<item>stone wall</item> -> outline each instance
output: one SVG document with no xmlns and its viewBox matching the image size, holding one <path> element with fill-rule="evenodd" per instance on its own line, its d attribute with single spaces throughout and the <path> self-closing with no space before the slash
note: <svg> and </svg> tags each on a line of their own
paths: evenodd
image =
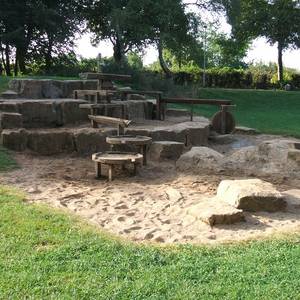
<svg viewBox="0 0 300 300">
<path fill-rule="evenodd" d="M 104 129 L 82 128 L 73 129 L 67 128 L 59 128 L 57 129 L 41 129 L 37 130 L 33 129 L 29 130 L 23 129 L 7 129 L 2 131 L 1 138 L 1 144 L 8 149 L 15 151 L 22 151 L 29 150 L 42 155 L 52 155 L 62 153 L 76 153 L 80 155 L 89 155 L 96 152 L 109 150 L 109 146 L 106 142 L 106 137 L 110 135 L 116 135 L 116 129 Z M 175 129 L 165 127 L 148 129 L 127 129 L 127 134 L 131 134 L 144 135 L 152 137 L 153 141 L 172 141 L 185 144 L 186 146 L 207 144 L 209 131 L 209 125 L 204 123 L 199 123 L 197 128 L 195 123 L 191 128 L 190 122 L 182 123 L 178 127 L 174 126 Z M 189 130 L 193 127 L 193 131 Z M 195 134 L 197 129 L 198 134 Z M 188 140 L 189 144 L 186 144 Z"/>
<path fill-rule="evenodd" d="M 0 112 L 13 113 L 17 113 L 22 115 L 23 125 L 24 128 L 31 128 L 54 127 L 83 122 L 84 121 L 88 121 L 88 111 L 80 109 L 79 105 L 87 102 L 83 100 L 65 99 L 60 99 L 58 100 L 8 100 L 0 103 Z"/>
</svg>

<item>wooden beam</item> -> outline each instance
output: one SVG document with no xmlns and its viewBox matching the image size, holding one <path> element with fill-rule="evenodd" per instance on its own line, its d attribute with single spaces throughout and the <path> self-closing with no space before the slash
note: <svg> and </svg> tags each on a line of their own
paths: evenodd
<svg viewBox="0 0 300 300">
<path fill-rule="evenodd" d="M 161 102 L 168 103 L 190 104 L 209 105 L 215 105 L 219 106 L 224 105 L 229 105 L 231 104 L 231 100 L 227 100 L 211 99 L 203 99 L 185 98 L 163 98 L 162 97 Z"/>
<path fill-rule="evenodd" d="M 131 123 L 133 121 L 129 120 L 109 117 L 96 115 L 89 115 L 89 119 L 95 122 L 102 124 L 107 124 L 116 125 L 126 128 L 124 127 L 128 127 Z"/>
</svg>

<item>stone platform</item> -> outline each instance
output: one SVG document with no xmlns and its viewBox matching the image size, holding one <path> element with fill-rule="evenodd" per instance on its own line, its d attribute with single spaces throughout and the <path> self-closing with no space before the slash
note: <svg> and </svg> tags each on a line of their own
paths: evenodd
<svg viewBox="0 0 300 300">
<path fill-rule="evenodd" d="M 88 103 L 84 100 L 68 99 L 38 99 L 34 100 L 24 99 L 13 99 L 0 101 L 0 112 L 8 113 L 21 114 L 22 118 L 23 128 L 47 128 L 63 126 L 71 124 L 76 124 L 88 121 L 89 110 L 84 110 L 79 108 L 80 104 Z M 143 120 L 152 117 L 153 108 L 153 104 L 147 101 L 137 100 L 139 101 L 129 100 L 125 101 L 113 101 L 106 111 L 107 115 L 111 117 L 121 118 L 124 117 L 133 120 Z M 2 129 L 12 128 L 11 121 L 8 127 L 4 123 Z M 99 111 L 99 114 L 105 114 L 105 109 L 103 106 L 103 112 Z M 20 122 L 17 122 L 15 128 L 19 128 Z"/>
<path fill-rule="evenodd" d="M 89 155 L 93 153 L 109 150 L 109 146 L 106 142 L 106 137 L 117 133 L 116 129 L 108 127 L 96 129 L 88 128 L 89 124 L 76 127 L 44 129 L 6 129 L 2 131 L 1 138 L 1 144 L 8 149 L 16 151 L 24 151 L 28 150 L 43 155 L 52 155 L 62 153 L 76 153 L 80 155 Z M 151 137 L 155 141 L 173 141 L 183 143 L 186 147 L 206 145 L 208 141 L 209 131 L 209 122 L 204 118 L 195 122 L 186 122 L 176 123 L 176 121 L 163 122 L 146 120 L 142 123 L 137 123 L 126 130 L 125 134 L 132 135 L 143 135 Z"/>
<path fill-rule="evenodd" d="M 93 90 L 97 89 L 98 84 L 98 80 L 61 80 L 39 79 L 14 79 L 9 82 L 9 89 L 17 94 L 18 98 L 37 99 L 44 99 L 42 98 L 50 99 L 65 98 L 69 98 L 73 97 L 73 90 Z"/>
</svg>

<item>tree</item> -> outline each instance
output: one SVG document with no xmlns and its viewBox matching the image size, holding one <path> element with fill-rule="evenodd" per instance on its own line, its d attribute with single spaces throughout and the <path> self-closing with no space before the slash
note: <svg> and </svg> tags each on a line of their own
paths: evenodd
<svg viewBox="0 0 300 300">
<path fill-rule="evenodd" d="M 17 0 L 0 0 L 0 48 L 2 60 L 7 75 L 11 74 L 10 66 L 14 57 L 14 72 L 17 76 L 19 69 L 22 73 L 26 73 L 26 64 L 32 57 L 43 56 L 46 62 L 46 66 L 50 66 L 53 52 L 66 49 L 67 46 L 72 46 L 75 32 L 78 30 L 80 21 L 76 12 L 81 0 L 73 0 L 69 1 L 65 0 L 25 0 L 21 1 Z"/>
<path fill-rule="evenodd" d="M 127 53 L 136 49 L 141 49 L 144 44 L 145 37 L 142 16 L 144 12 L 138 8 L 140 8 L 139 1 L 129 0 L 107 0 L 103 1 L 95 0 L 88 0 L 86 5 L 83 9 L 83 14 L 87 22 L 87 27 L 93 34 L 93 43 L 97 44 L 102 40 L 108 40 L 112 43 L 114 52 L 114 58 L 117 63 L 121 63 Z"/>
<path fill-rule="evenodd" d="M 249 0 L 245 1 L 239 0 L 234 0 L 234 3 L 228 11 L 230 16 L 229 20 L 233 26 L 235 35 L 240 39 L 261 37 L 265 37 L 271 45 L 277 44 L 278 56 L 278 60 L 277 64 L 278 68 L 278 81 L 283 82 L 283 51 L 290 48 L 300 48 L 300 8 L 299 1 L 293 0 Z M 236 8 L 234 14 L 232 8 Z"/>
</svg>

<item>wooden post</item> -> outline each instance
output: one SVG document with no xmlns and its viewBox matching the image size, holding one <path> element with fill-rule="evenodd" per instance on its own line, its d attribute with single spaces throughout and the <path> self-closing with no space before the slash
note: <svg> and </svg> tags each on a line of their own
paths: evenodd
<svg viewBox="0 0 300 300">
<path fill-rule="evenodd" d="M 108 167 L 108 178 L 110 182 L 113 180 L 113 165 L 109 164 Z"/>
<path fill-rule="evenodd" d="M 157 120 L 161 120 L 161 95 L 159 94 L 157 95 L 156 104 L 156 111 L 157 109 L 156 113 L 156 116 Z"/>
<path fill-rule="evenodd" d="M 141 145 L 140 148 L 140 152 L 143 156 L 143 165 L 146 166 L 147 164 L 147 145 L 145 144 L 146 145 Z"/>
<path fill-rule="evenodd" d="M 95 171 L 96 177 L 98 180 L 101 176 L 101 163 L 97 162 L 95 162 Z"/>
<path fill-rule="evenodd" d="M 191 107 L 191 111 L 190 120 L 193 121 L 194 105 L 194 104 L 192 101 Z"/>
</svg>

